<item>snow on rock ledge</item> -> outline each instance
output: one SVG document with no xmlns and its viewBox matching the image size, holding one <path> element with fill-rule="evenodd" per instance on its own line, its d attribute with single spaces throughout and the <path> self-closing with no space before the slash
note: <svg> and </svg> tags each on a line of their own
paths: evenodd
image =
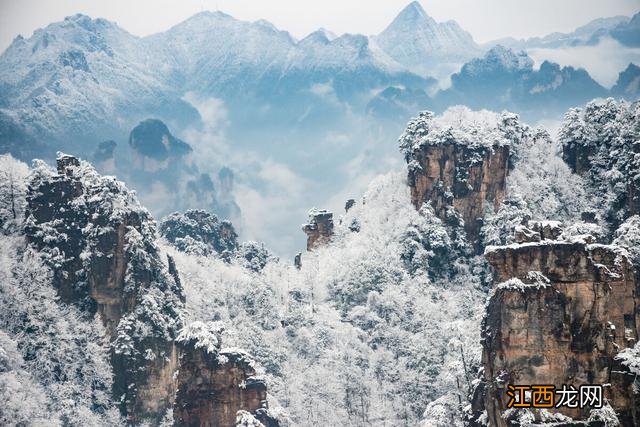
<svg viewBox="0 0 640 427">
<path fill-rule="evenodd" d="M 481 226 L 481 219 L 489 206 L 497 210 L 505 195 L 506 181 L 510 158 L 522 140 L 528 137 L 529 128 L 519 122 L 517 115 L 509 113 L 497 114 L 486 111 L 473 112 L 465 107 L 453 107 L 437 118 L 427 110 L 409 122 L 406 129 L 399 139 L 400 148 L 408 165 L 408 183 L 411 189 L 411 200 L 416 209 L 420 209 L 423 203 L 430 202 L 438 217 L 445 221 L 452 207 L 462 216 L 467 237 L 479 252 L 479 233 Z"/>
<path fill-rule="evenodd" d="M 495 286 L 488 301 L 482 332 L 484 374 L 473 394 L 471 425 L 477 425 L 483 411 L 490 425 L 500 427 L 514 425 L 506 410 L 506 384 L 552 384 L 559 388 L 564 384 L 610 384 L 604 388 L 604 395 L 618 415 L 622 425 L 637 425 L 638 395 L 632 391 L 634 375 L 628 375 L 628 368 L 616 357 L 621 350 L 633 347 L 638 340 L 640 331 L 640 300 L 638 278 L 625 250 L 615 245 L 589 244 L 584 241 L 545 240 L 486 248 L 485 257 L 493 269 Z M 579 420 L 588 420 L 591 408 L 562 408 L 549 410 Z M 560 233 L 555 227 L 549 227 L 552 236 Z"/>
<path fill-rule="evenodd" d="M 218 426 L 230 426 L 235 425 L 237 413 L 254 414 L 251 416 L 267 427 L 275 427 L 279 425 L 276 419 L 269 414 L 267 400 L 267 387 L 261 369 L 245 351 L 240 349 L 221 349 L 222 342 L 221 338 L 222 326 L 219 322 L 193 322 L 182 330 L 177 340 L 180 351 L 180 368 L 177 374 L 177 392 L 173 412 L 176 425 Z"/>
<path fill-rule="evenodd" d="M 307 251 L 311 251 L 318 246 L 328 243 L 331 239 L 334 233 L 333 213 L 323 209 L 318 209 L 314 208 L 309 211 L 309 223 L 305 224 L 302 229 L 308 237 L 307 242 Z"/>
</svg>

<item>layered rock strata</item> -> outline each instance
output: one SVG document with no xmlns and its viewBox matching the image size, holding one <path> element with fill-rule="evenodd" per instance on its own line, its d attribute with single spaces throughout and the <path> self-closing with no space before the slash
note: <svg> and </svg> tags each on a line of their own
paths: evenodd
<svg viewBox="0 0 640 427">
<path fill-rule="evenodd" d="M 177 425 L 211 427 L 235 425 L 236 415 L 239 410 L 250 412 L 266 427 L 275 427 L 278 423 L 269 416 L 267 409 L 267 389 L 264 380 L 258 373 L 258 369 L 250 357 L 241 350 L 221 349 L 220 335 L 213 337 L 208 326 L 200 322 L 196 322 L 184 330 L 178 340 L 182 353 L 177 381 L 178 388 L 174 410 L 174 420 Z"/>
<path fill-rule="evenodd" d="M 606 398 L 618 415 L 622 425 L 640 425 L 639 396 L 631 389 L 634 378 L 615 358 L 622 349 L 635 346 L 640 332 L 640 284 L 625 251 L 615 246 L 545 239 L 538 234 L 538 241 L 486 249 L 485 256 L 493 269 L 495 285 L 487 306 L 482 333 L 484 374 L 473 396 L 473 408 L 477 416 L 484 409 L 490 426 L 518 425 L 507 415 L 507 385 L 553 385 L 557 388 L 566 385 L 603 384 Z M 548 409 L 578 420 L 588 420 L 591 407 L 575 408 L 561 407 Z M 545 232 L 543 227 L 540 232 L 556 234 L 552 227 Z"/>
<path fill-rule="evenodd" d="M 135 425 L 146 422 L 158 425 L 170 409 L 174 411 L 176 425 L 205 426 L 235 426 L 236 411 L 250 411 L 268 427 L 278 425 L 266 413 L 266 384 L 256 376 L 256 370 L 249 356 L 239 351 L 221 351 L 215 346 L 216 357 L 208 357 L 202 350 L 202 341 L 198 339 L 176 340 L 179 334 L 184 331 L 184 295 L 176 266 L 171 256 L 164 257 L 155 243 L 156 236 L 155 223 L 147 211 L 139 205 L 134 194 L 115 178 L 100 176 L 89 164 L 71 156 L 61 155 L 57 162 L 57 173 L 43 165 L 36 167 L 28 192 L 25 231 L 27 241 L 37 249 L 54 272 L 53 283 L 62 302 L 79 306 L 89 316 L 97 314 L 105 327 L 111 350 L 111 362 L 114 374 L 113 399 L 119 402 L 121 411 L 129 423 Z M 200 220 L 203 213 L 195 212 Z"/>
<path fill-rule="evenodd" d="M 417 210 L 425 203 L 430 203 L 438 217 L 446 222 L 452 217 L 452 209 L 462 218 L 468 241 L 480 252 L 480 233 L 482 218 L 488 209 L 497 210 L 505 197 L 506 181 L 512 149 L 527 135 L 528 128 L 518 122 L 517 116 L 506 113 L 500 116 L 473 118 L 475 113 L 462 110 L 451 113 L 454 117 L 437 118 L 430 112 L 423 112 L 410 122 L 400 138 L 400 146 L 408 166 L 407 180 L 411 193 L 411 201 Z"/>
</svg>

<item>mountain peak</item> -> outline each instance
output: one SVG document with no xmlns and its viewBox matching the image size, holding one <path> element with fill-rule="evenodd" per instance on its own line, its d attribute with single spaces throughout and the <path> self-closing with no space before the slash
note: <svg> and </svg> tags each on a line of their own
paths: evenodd
<svg viewBox="0 0 640 427">
<path fill-rule="evenodd" d="M 404 12 L 417 14 L 426 15 L 426 13 L 423 8 L 419 1 L 413 1 L 407 5 L 403 10 L 401 13 L 405 13 Z"/>
<path fill-rule="evenodd" d="M 193 15 L 181 23 L 177 24 L 176 27 L 184 23 L 209 25 L 214 22 L 230 20 L 228 21 L 235 21 L 235 18 L 223 12 L 219 11 L 212 11 L 206 10 L 197 13 Z"/>
<path fill-rule="evenodd" d="M 476 56 L 480 51 L 470 35 L 452 20 L 440 24 L 427 14 L 419 2 L 415 1 L 406 6 L 383 32 L 374 38 L 376 42 L 384 52 L 397 62 L 409 68 L 412 72 L 422 75 L 427 75 L 433 72 L 434 66 L 444 63 L 451 64 L 460 64 Z"/>
<path fill-rule="evenodd" d="M 404 25 L 408 23 L 418 23 L 427 22 L 435 24 L 435 22 L 425 11 L 421 5 L 418 1 L 413 1 L 406 6 L 398 15 L 389 27 L 395 26 L 399 24 Z"/>
<path fill-rule="evenodd" d="M 98 18 L 94 19 L 87 15 L 80 13 L 78 13 L 73 15 L 65 17 L 63 23 L 74 23 L 88 31 L 94 32 L 105 29 L 110 28 L 116 28 L 117 24 L 106 19 L 102 18 Z"/>
<path fill-rule="evenodd" d="M 510 48 L 505 47 L 501 45 L 496 45 L 488 51 L 482 59 L 479 59 L 480 62 L 488 63 L 499 64 L 506 70 L 528 70 L 533 68 L 533 60 L 529 57 L 525 51 L 517 52 Z"/>
<path fill-rule="evenodd" d="M 314 43 L 319 43 L 325 45 L 329 43 L 336 38 L 336 36 L 322 28 L 321 28 L 307 35 L 307 36 L 298 43 L 302 45 Z"/>
</svg>

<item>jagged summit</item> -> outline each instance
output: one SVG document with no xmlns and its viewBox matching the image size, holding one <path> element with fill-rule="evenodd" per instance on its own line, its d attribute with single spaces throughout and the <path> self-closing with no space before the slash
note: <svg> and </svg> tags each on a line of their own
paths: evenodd
<svg viewBox="0 0 640 427">
<path fill-rule="evenodd" d="M 417 1 L 413 1 L 406 6 L 393 21 L 390 27 L 397 25 L 401 23 L 414 22 L 426 21 L 436 23 L 425 11 L 421 4 Z"/>
<path fill-rule="evenodd" d="M 95 29 L 98 25 L 105 26 L 109 26 L 116 27 L 117 25 L 116 23 L 103 18 L 93 18 L 88 15 L 81 13 L 76 13 L 76 14 L 68 16 L 64 18 L 64 22 L 74 22 L 88 29 Z"/>
<path fill-rule="evenodd" d="M 513 49 L 507 48 L 501 45 L 497 45 L 489 50 L 482 58 L 475 59 L 466 64 L 462 69 L 461 74 L 476 74 L 482 71 L 493 70 L 503 70 L 507 72 L 514 72 L 524 70 L 531 70 L 535 62 L 523 51 L 514 51 Z"/>
<path fill-rule="evenodd" d="M 425 12 L 419 2 L 415 1 L 404 8 L 386 29 L 374 38 L 380 47 L 398 62 L 421 74 L 427 74 L 436 63 L 463 62 L 473 57 L 479 53 L 479 48 L 469 33 L 463 30 L 453 20 L 442 23 L 437 22 Z"/>
<path fill-rule="evenodd" d="M 302 39 L 298 44 L 303 45 L 311 43 L 316 43 L 327 44 L 338 38 L 338 36 L 330 31 L 323 28 L 319 28 L 319 29 L 311 33 Z"/>
</svg>

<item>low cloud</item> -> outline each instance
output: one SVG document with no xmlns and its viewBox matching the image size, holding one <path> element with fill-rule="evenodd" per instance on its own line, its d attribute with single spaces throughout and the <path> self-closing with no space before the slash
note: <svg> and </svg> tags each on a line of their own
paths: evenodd
<svg viewBox="0 0 640 427">
<path fill-rule="evenodd" d="M 291 258 L 297 251 L 304 250 L 306 237 L 300 227 L 307 219 L 307 211 L 313 207 L 331 209 L 338 218 L 348 198 L 359 198 L 375 176 L 402 167 L 402 160 L 396 145 L 396 135 L 390 135 L 374 120 L 345 111 L 345 123 L 338 129 L 327 129 L 322 132 L 310 132 L 304 135 L 286 135 L 291 152 L 283 151 L 281 158 L 277 143 L 273 148 L 263 145 L 238 144 L 227 137 L 230 116 L 223 102 L 215 98 L 204 98 L 188 93 L 184 98 L 198 110 L 204 123 L 185 131 L 179 136 L 194 147 L 194 156 L 201 171 L 216 172 L 222 166 L 229 166 L 235 173 L 234 198 L 241 211 L 241 216 L 233 220 L 242 240 L 262 241 L 276 254 L 284 258 Z M 319 96 L 333 97 L 332 87 L 319 85 L 313 89 Z M 274 140 L 273 135 L 265 135 L 261 142 Z"/>
<path fill-rule="evenodd" d="M 246 239 L 266 242 L 273 251 L 280 255 L 284 254 L 289 255 L 298 248 L 304 248 L 304 234 L 298 229 L 305 216 L 304 202 L 312 183 L 291 170 L 288 166 L 269 159 L 256 165 L 257 169 L 254 174 L 238 184 L 235 194 L 237 202 L 242 212 L 242 217 L 238 227 L 242 236 Z"/>
<path fill-rule="evenodd" d="M 610 88 L 616 83 L 619 73 L 625 69 L 632 62 L 640 66 L 640 48 L 626 47 L 610 37 L 604 38 L 595 46 L 582 46 L 550 49 L 544 48 L 532 49 L 527 52 L 534 60 L 537 66 L 546 60 L 566 66 L 580 67 L 586 69 L 593 78 L 605 87 Z"/>
<path fill-rule="evenodd" d="M 193 147 L 196 154 L 196 163 L 205 170 L 214 165 L 219 168 L 221 165 L 221 160 L 230 154 L 229 146 L 226 141 L 225 132 L 229 125 L 228 112 L 223 101 L 217 98 L 211 97 L 202 97 L 197 95 L 190 91 L 182 98 L 196 108 L 201 118 L 201 123 L 197 126 L 189 128 L 182 132 L 181 137 Z"/>
</svg>

